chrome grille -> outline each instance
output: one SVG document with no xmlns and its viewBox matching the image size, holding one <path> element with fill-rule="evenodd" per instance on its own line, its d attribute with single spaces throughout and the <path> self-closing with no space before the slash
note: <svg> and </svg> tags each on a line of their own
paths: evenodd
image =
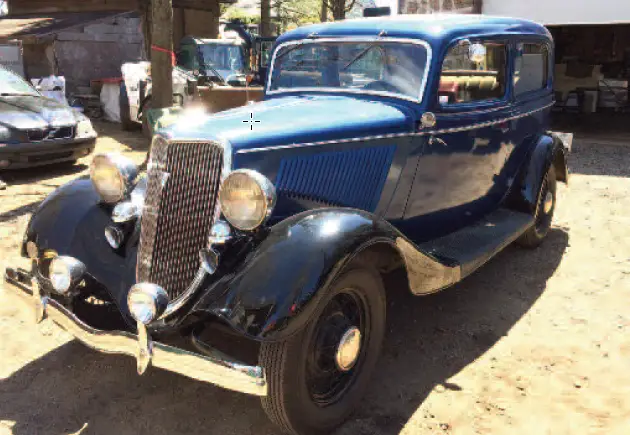
<svg viewBox="0 0 630 435">
<path fill-rule="evenodd" d="M 217 143 L 176 142 L 168 143 L 157 139 L 153 146 L 148 172 L 147 191 L 142 218 L 137 277 L 139 282 L 151 282 L 159 285 L 166 290 L 172 300 L 176 299 L 184 293 L 194 278 L 199 267 L 199 251 L 206 246 L 210 229 L 216 218 L 218 193 L 223 167 L 223 148 Z"/>
</svg>

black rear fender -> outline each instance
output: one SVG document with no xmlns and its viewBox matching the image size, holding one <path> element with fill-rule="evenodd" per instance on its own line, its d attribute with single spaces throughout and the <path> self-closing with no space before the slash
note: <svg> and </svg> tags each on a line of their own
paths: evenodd
<svg viewBox="0 0 630 435">
<path fill-rule="evenodd" d="M 560 139 L 554 136 L 545 134 L 541 136 L 531 154 L 528 164 L 524 167 L 519 179 L 518 184 L 511 191 L 507 201 L 509 207 L 519 211 L 530 213 L 534 213 L 537 202 L 537 196 L 544 176 L 553 164 L 557 180 L 568 183 L 567 151 Z"/>
</svg>

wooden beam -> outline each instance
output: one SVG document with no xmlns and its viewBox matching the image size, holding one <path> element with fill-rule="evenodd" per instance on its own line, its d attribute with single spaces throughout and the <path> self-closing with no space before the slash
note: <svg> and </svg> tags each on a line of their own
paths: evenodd
<svg viewBox="0 0 630 435">
<path fill-rule="evenodd" d="M 236 0 L 172 0 L 173 7 L 185 9 L 202 10 L 213 12 L 217 9 L 217 4 L 232 4 L 236 3 Z"/>
<path fill-rule="evenodd" d="M 151 0 L 150 4 L 151 22 L 151 66 L 152 88 L 152 108 L 164 108 L 172 106 L 173 83 L 172 78 L 173 40 L 173 12 L 171 0 Z"/>
<path fill-rule="evenodd" d="M 128 11 L 137 10 L 142 11 L 142 4 L 147 0 L 37 0 L 11 0 L 9 7 L 9 12 L 14 15 L 21 14 L 80 12 L 113 11 Z M 190 9 L 210 11 L 215 11 L 217 7 L 216 3 L 229 4 L 234 4 L 237 0 L 172 0 L 173 7 L 185 9 Z"/>
</svg>

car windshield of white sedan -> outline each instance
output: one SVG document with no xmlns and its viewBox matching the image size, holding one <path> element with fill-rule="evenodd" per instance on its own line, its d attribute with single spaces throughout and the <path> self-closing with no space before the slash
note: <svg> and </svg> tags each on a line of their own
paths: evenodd
<svg viewBox="0 0 630 435">
<path fill-rule="evenodd" d="M 286 45 L 280 48 L 275 55 L 269 86 L 269 92 L 298 91 L 303 90 L 338 91 L 391 94 L 419 100 L 422 90 L 428 54 L 424 45 L 407 43 L 380 41 L 368 42 L 345 41 L 341 42 L 305 41 Z"/>
<path fill-rule="evenodd" d="M 0 68 L 0 96 L 8 96 L 31 95 L 35 96 L 40 95 L 31 86 L 20 77 L 14 73 L 4 69 Z"/>
</svg>

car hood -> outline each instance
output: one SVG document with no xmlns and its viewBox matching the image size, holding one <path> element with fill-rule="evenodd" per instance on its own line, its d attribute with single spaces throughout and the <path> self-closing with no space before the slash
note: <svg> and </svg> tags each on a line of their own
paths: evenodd
<svg viewBox="0 0 630 435">
<path fill-rule="evenodd" d="M 409 132 L 414 126 L 411 110 L 405 106 L 381 100 L 372 100 L 341 96 L 314 96 L 310 95 L 276 98 L 223 112 L 210 116 L 185 112 L 178 123 L 169 129 L 168 134 L 174 138 L 191 139 L 221 139 L 229 141 L 235 151 L 243 149 L 260 148 L 271 146 L 329 141 L 360 137 Z"/>
<path fill-rule="evenodd" d="M 76 124 L 76 119 L 71 108 L 55 100 L 38 96 L 7 96 L 5 97 L 0 97 L 0 125 L 17 129 L 33 129 L 44 128 L 50 126 L 66 126 Z"/>
</svg>

